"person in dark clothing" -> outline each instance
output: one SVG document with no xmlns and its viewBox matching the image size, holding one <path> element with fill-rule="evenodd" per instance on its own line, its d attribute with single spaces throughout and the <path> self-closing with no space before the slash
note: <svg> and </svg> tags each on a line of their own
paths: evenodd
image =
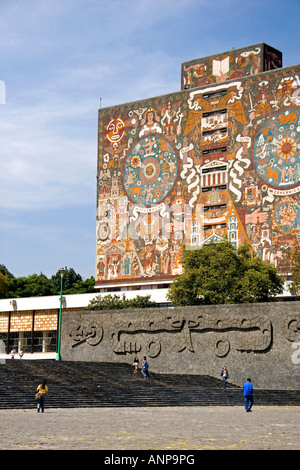
<svg viewBox="0 0 300 470">
<path fill-rule="evenodd" d="M 224 366 L 221 372 L 221 376 L 223 380 L 223 390 L 227 389 L 226 388 L 226 386 L 228 375 L 228 370 L 226 366 Z"/>
<path fill-rule="evenodd" d="M 245 408 L 246 412 L 248 412 L 252 411 L 253 401 L 253 386 L 251 382 L 251 378 L 248 378 L 246 382 L 244 383 L 243 387 L 243 391 Z"/>
<path fill-rule="evenodd" d="M 136 355 L 133 363 L 134 369 L 134 373 L 137 373 L 138 372 L 139 360 L 138 356 Z"/>
<path fill-rule="evenodd" d="M 149 367 L 146 356 L 143 357 L 142 366 L 142 373 L 145 379 L 149 379 L 149 375 L 148 370 Z"/>
</svg>

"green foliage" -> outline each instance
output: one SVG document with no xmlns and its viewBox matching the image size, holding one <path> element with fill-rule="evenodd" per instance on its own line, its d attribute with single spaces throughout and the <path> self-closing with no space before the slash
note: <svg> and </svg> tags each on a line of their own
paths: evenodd
<svg viewBox="0 0 300 470">
<path fill-rule="evenodd" d="M 300 242 L 296 241 L 292 247 L 291 251 L 289 255 L 289 265 L 292 276 L 291 292 L 296 296 L 300 296 Z"/>
<path fill-rule="evenodd" d="M 74 294 L 89 293 L 93 293 L 95 290 L 95 281 L 94 277 L 91 277 L 85 280 L 78 280 L 74 282 L 71 288 L 64 290 L 64 294 Z"/>
<path fill-rule="evenodd" d="M 40 273 L 39 275 L 35 274 L 29 275 L 28 277 L 12 278 L 10 281 L 10 297 L 31 297 L 48 296 L 54 294 L 53 286 L 51 282 L 44 274 Z"/>
<path fill-rule="evenodd" d="M 63 287 L 64 293 L 69 290 L 73 288 L 74 284 L 75 284 L 79 281 L 82 281 L 82 277 L 78 274 L 75 272 L 73 268 L 67 269 L 69 268 L 65 267 L 65 271 L 63 277 Z M 60 292 L 61 280 L 61 275 L 59 271 L 57 271 L 56 275 L 51 276 L 51 281 L 53 285 L 56 292 Z"/>
<path fill-rule="evenodd" d="M 153 307 L 156 305 L 154 301 L 150 301 L 150 295 L 146 296 L 137 296 L 133 299 L 126 299 L 124 293 L 121 299 L 117 294 L 113 295 L 109 294 L 104 296 L 97 296 L 91 300 L 89 304 L 86 308 L 86 310 L 104 310 L 121 309 L 142 308 L 146 308 Z"/>
<path fill-rule="evenodd" d="M 0 298 L 4 298 L 8 297 L 9 287 L 9 278 L 5 275 L 0 272 Z"/>
<path fill-rule="evenodd" d="M 225 240 L 219 243 L 211 243 L 198 250 L 183 250 L 183 258 L 184 272 L 169 288 L 167 298 L 175 305 L 200 305 L 261 302 L 271 301 L 276 295 L 282 292 L 282 282 L 274 266 L 268 263 L 264 263 L 250 251 L 250 245 L 245 245 L 237 251 L 229 241 Z"/>
<path fill-rule="evenodd" d="M 0 273 L 8 277 L 8 278 L 12 278 L 14 277 L 13 274 L 11 274 L 8 270 L 5 265 L 1 264 L 0 265 Z"/>
<path fill-rule="evenodd" d="M 0 265 L 0 298 L 9 298 L 34 297 L 56 295 L 60 293 L 61 280 L 61 276 L 59 271 L 49 279 L 43 273 L 30 275 L 26 277 L 14 277 L 4 265 Z M 63 279 L 63 294 L 74 294 L 94 292 L 95 278 L 91 277 L 85 280 L 71 268 L 66 268 Z"/>
</svg>

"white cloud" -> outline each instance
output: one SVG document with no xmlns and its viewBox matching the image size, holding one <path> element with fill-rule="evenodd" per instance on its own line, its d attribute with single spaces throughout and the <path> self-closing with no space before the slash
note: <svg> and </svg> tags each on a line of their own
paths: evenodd
<svg viewBox="0 0 300 470">
<path fill-rule="evenodd" d="M 70 116 L 80 119 L 80 106 L 76 103 L 72 111 L 68 106 L 65 110 L 56 106 L 46 111 L 43 106 L 32 108 L 20 108 L 12 110 L 7 106 L 0 110 L 8 110 L 0 115 L 0 146 L 1 150 L 0 157 L 1 172 L 0 177 L 0 208 L 21 208 L 25 210 L 33 210 L 57 207 L 64 205 L 80 205 L 94 200 L 95 189 L 91 183 L 95 182 L 96 166 L 96 141 L 92 139 L 92 133 L 88 136 L 83 128 L 82 135 L 78 129 L 79 122 L 73 133 L 67 130 L 66 134 L 57 124 L 57 120 L 68 123 Z M 96 120 L 94 136 L 96 136 Z M 96 109 L 94 114 L 96 119 Z"/>
<path fill-rule="evenodd" d="M 79 59 L 64 62 L 60 57 L 55 65 L 44 60 L 45 69 L 41 69 L 39 63 L 37 73 L 27 72 L 17 68 L 17 75 L 12 75 L 7 84 L 7 105 L 0 107 L 0 164 L 2 170 L 0 174 L 0 208 L 10 208 L 26 210 L 34 210 L 95 202 L 97 145 L 97 125 L 99 101 L 101 96 L 103 106 L 109 106 L 176 90 L 180 88 L 180 68 L 175 80 L 172 75 L 173 59 L 164 52 L 159 50 L 145 52 L 125 43 L 121 49 L 117 47 L 104 50 L 103 54 L 97 61 L 94 53 Z"/>
</svg>

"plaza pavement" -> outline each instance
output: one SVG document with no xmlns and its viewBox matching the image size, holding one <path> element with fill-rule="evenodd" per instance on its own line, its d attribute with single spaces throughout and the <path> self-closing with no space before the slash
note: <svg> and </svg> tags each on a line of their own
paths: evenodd
<svg viewBox="0 0 300 470">
<path fill-rule="evenodd" d="M 300 407 L 288 406 L 253 407 L 253 412 L 247 414 L 244 409 L 241 396 L 241 406 L 178 407 L 86 408 L 64 409 L 47 409 L 47 404 L 43 414 L 33 409 L 24 409 L 0 410 L 0 450 L 101 450 L 107 452 L 121 450 L 128 451 L 141 450 L 179 452 L 188 450 L 191 454 L 199 450 L 300 450 L 299 426 L 300 420 Z"/>
<path fill-rule="evenodd" d="M 57 353 L 51 353 L 32 353 L 34 354 L 29 353 L 25 353 L 23 357 L 23 360 L 50 360 L 56 359 Z M 10 361 L 11 359 L 11 355 L 9 354 L 4 353 L 0 353 L 0 361 L 6 361 L 6 360 Z M 15 360 L 19 360 L 19 357 L 18 352 L 16 349 Z"/>
<path fill-rule="evenodd" d="M 35 409 L 20 409 L 0 410 L 0 450 L 101 450 L 109 453 L 109 451 L 162 450 L 171 452 L 209 450 L 300 450 L 300 435 L 299 431 L 300 415 L 300 406 L 254 406 L 251 413 L 245 412 L 241 395 L 241 406 L 177 407 L 85 408 L 48 408 L 46 403 L 45 413 L 37 413 Z M 32 355 L 26 355 L 26 359 L 55 359 L 56 353 L 37 353 Z M 10 355 L 0 354 L 0 361 L 10 359 Z"/>
</svg>

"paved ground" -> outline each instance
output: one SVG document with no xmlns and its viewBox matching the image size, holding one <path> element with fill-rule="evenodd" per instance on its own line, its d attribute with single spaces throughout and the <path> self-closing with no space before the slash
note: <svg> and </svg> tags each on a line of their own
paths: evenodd
<svg viewBox="0 0 300 470">
<path fill-rule="evenodd" d="M 23 360 L 38 360 L 42 359 L 43 360 L 52 359 L 52 360 L 56 358 L 57 354 L 58 353 L 32 353 L 34 354 L 29 353 L 25 353 L 23 357 Z M 9 354 L 4 353 L 0 353 L 0 361 L 10 361 L 11 359 L 11 355 Z M 18 352 L 16 352 L 15 359 L 19 360 Z"/>
<path fill-rule="evenodd" d="M 246 413 L 241 403 L 241 407 L 197 407 L 113 408 L 45 409 L 44 414 L 32 410 L 0 410 L 0 450 L 35 450 L 39 449 L 50 450 L 156 450 L 174 451 L 219 450 L 300 450 L 299 424 L 300 420 L 300 407 L 254 407 L 252 413 Z"/>
</svg>

